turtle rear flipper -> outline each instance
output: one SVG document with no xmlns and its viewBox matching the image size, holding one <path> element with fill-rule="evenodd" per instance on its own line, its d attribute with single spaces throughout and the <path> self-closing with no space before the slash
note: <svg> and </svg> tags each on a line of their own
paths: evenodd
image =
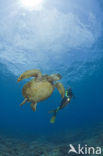
<svg viewBox="0 0 103 156">
<path fill-rule="evenodd" d="M 35 112 L 36 111 L 37 103 L 33 102 L 35 103 L 33 103 L 30 105 L 33 111 Z"/>
<path fill-rule="evenodd" d="M 63 85 L 61 84 L 63 83 L 57 82 L 55 85 L 55 86 L 58 90 L 62 97 L 63 99 L 65 95 L 65 89 Z"/>
<path fill-rule="evenodd" d="M 17 81 L 19 82 L 20 81 L 26 78 L 34 77 L 39 78 L 41 78 L 42 75 L 40 71 L 41 70 L 35 69 L 31 70 L 28 70 L 22 74 L 20 76 Z"/>
</svg>

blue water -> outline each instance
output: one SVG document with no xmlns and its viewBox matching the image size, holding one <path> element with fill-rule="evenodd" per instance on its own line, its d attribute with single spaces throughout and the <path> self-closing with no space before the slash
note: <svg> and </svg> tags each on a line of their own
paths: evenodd
<svg viewBox="0 0 103 156">
<path fill-rule="evenodd" d="M 25 134 L 42 135 L 50 134 L 50 135 L 72 129 L 87 127 L 103 122 L 103 47 L 103 22 L 102 15 L 103 17 L 102 2 L 100 1 L 92 0 L 88 0 L 85 2 L 82 0 L 68 0 L 63 1 L 57 0 L 53 1 L 47 0 L 43 5 L 43 9 L 39 10 L 33 10 L 31 11 L 26 8 L 21 7 L 16 1 L 8 0 L 5 2 L 0 0 L 0 71 L 0 132 L 6 134 L 21 135 Z M 21 75 L 19 74 L 29 69 L 40 69 L 43 74 L 61 73 L 62 77 L 61 81 L 65 87 L 71 86 L 76 98 L 72 99 L 71 103 L 65 109 L 58 113 L 55 124 L 50 124 L 49 121 L 51 116 L 48 111 L 55 108 L 60 104 L 61 98 L 57 90 L 55 89 L 51 97 L 37 105 L 37 110 L 34 114 L 28 103 L 21 107 L 18 105 L 23 101 L 22 90 L 23 85 L 27 82 L 27 79 L 17 84 L 17 78 Z"/>
</svg>

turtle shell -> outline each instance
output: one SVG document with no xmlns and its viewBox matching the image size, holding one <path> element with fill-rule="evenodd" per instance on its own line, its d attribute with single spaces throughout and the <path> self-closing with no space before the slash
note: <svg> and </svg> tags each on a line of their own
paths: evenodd
<svg viewBox="0 0 103 156">
<path fill-rule="evenodd" d="M 25 84 L 22 91 L 24 97 L 27 98 L 28 103 L 29 102 L 39 102 L 43 100 L 44 100 L 50 96 L 51 96 L 52 92 L 53 92 L 54 88 L 53 84 L 49 82 L 46 80 L 42 80 L 38 81 L 34 80 L 31 80 L 31 81 Z"/>
</svg>

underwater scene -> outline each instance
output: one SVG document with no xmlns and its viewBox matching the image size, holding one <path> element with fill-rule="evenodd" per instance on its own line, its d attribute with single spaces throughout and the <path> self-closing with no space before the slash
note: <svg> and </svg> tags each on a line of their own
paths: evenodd
<svg viewBox="0 0 103 156">
<path fill-rule="evenodd" d="M 0 0 L 0 156 L 80 156 L 96 156 L 98 155 L 103 156 L 103 1 L 101 0 L 20 0 Z"/>
</svg>

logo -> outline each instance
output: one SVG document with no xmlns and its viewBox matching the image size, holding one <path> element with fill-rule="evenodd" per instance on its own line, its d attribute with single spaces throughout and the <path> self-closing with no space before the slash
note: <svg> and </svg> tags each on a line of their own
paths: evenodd
<svg viewBox="0 0 103 156">
<path fill-rule="evenodd" d="M 87 155 L 91 154 L 96 155 L 101 155 L 102 154 L 102 150 L 101 147 L 90 147 L 87 145 L 86 145 L 83 147 L 82 148 L 80 144 L 77 145 L 77 148 L 75 148 L 71 143 L 69 146 L 70 148 L 68 152 L 68 154 L 72 153 L 79 154 L 84 154 L 82 155 L 86 154 L 84 155 L 89 154 Z"/>
</svg>

